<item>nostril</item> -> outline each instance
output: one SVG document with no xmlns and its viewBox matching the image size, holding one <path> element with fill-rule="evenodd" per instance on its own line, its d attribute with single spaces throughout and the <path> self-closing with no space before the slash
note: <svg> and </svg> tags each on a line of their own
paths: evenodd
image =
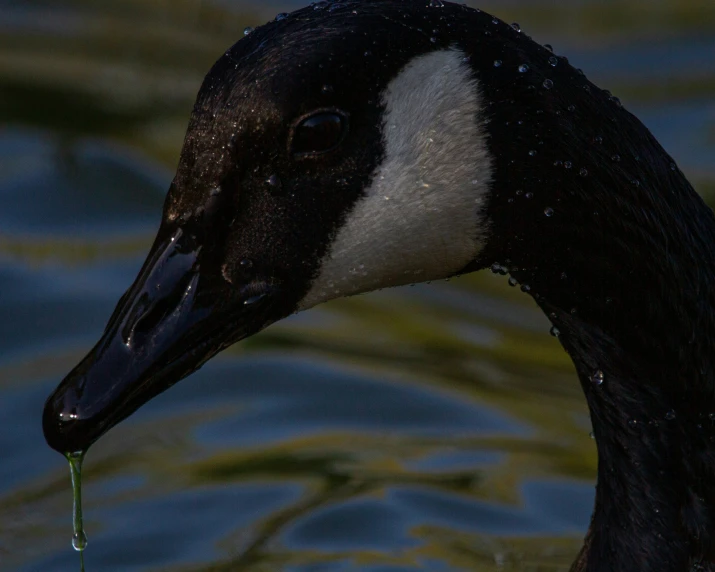
<svg viewBox="0 0 715 572">
<path fill-rule="evenodd" d="M 171 313 L 181 300 L 181 296 L 177 296 L 172 293 L 172 295 L 157 300 L 145 313 L 141 315 L 135 323 L 132 329 L 133 334 L 145 335 L 152 331 L 167 315 Z"/>
<path fill-rule="evenodd" d="M 130 318 L 125 325 L 122 331 L 122 338 L 126 346 L 131 345 L 132 341 L 137 339 L 137 337 L 144 338 L 150 335 L 169 316 L 178 308 L 185 297 L 191 283 L 195 281 L 195 277 L 192 273 L 182 278 L 182 279 L 167 295 L 159 298 L 135 313 L 139 316 L 135 319 Z"/>
</svg>

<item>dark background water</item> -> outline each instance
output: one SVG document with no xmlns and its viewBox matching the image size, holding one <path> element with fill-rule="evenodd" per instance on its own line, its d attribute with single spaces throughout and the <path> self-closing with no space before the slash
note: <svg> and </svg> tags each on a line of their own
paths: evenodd
<svg viewBox="0 0 715 572">
<path fill-rule="evenodd" d="M 505 278 L 482 274 L 443 283 L 399 289 L 333 302 L 287 320 L 230 349 L 112 431 L 89 452 L 85 465 L 85 513 L 90 542 L 86 555 L 87 571 L 262 571 L 567 570 L 581 542 L 591 510 L 596 459 L 588 415 L 571 365 L 530 298 L 507 287 Z M 195 94 L 208 67 L 249 27 L 302 4 L 282 1 L 117 0 L 13 1 L 0 1 L 0 521 L 0 571 L 78 570 L 78 556 L 70 547 L 71 497 L 67 462 L 44 445 L 39 418 L 45 397 L 95 341 L 119 296 L 130 283 L 152 238 Z M 599 85 L 611 90 L 649 126 L 708 201 L 715 192 L 715 4 L 711 0 L 605 1 L 489 0 L 478 6 L 521 27 L 538 41 L 550 43 Z"/>
</svg>

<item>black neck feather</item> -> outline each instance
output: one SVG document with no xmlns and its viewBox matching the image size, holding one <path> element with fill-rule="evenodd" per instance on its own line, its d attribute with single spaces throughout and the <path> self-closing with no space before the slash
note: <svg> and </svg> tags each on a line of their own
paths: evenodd
<svg viewBox="0 0 715 572">
<path fill-rule="evenodd" d="M 490 201 L 485 214 L 492 227 L 485 250 L 469 269 L 497 264 L 506 267 L 549 317 L 576 366 L 589 406 L 600 455 L 596 506 L 585 552 L 576 566 L 588 571 L 674 571 L 715 569 L 715 382 L 711 343 L 715 336 L 711 285 L 715 284 L 715 218 L 650 132 L 630 113 L 560 58 L 553 68 L 548 51 L 520 50 L 518 37 L 513 49 L 504 50 L 500 67 L 485 61 L 473 62 L 489 105 L 484 114 L 490 147 L 497 160 Z M 500 68 L 527 63 L 528 72 L 504 74 Z M 482 51 L 472 58 L 493 58 L 495 52 Z"/>
</svg>

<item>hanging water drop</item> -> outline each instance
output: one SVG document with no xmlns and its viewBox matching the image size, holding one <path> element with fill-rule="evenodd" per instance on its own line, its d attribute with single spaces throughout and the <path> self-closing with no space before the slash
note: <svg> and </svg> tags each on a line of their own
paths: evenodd
<svg viewBox="0 0 715 572">
<path fill-rule="evenodd" d="M 262 294 L 258 294 L 250 297 L 243 301 L 244 305 L 250 305 L 254 304 L 258 302 L 266 296 L 265 292 Z"/>
<path fill-rule="evenodd" d="M 604 382 L 605 376 L 602 370 L 596 370 L 591 377 L 591 379 L 592 383 L 596 386 L 601 386 Z"/>
<path fill-rule="evenodd" d="M 72 538 L 72 546 L 76 551 L 81 552 L 86 548 L 88 542 L 86 533 L 83 530 L 79 532 L 74 532 Z"/>
<path fill-rule="evenodd" d="M 79 451 L 72 453 L 67 453 L 66 457 L 70 465 L 72 487 L 73 491 L 73 529 L 72 544 L 73 548 L 81 553 L 87 547 L 87 536 L 83 528 L 82 508 L 81 499 L 81 469 L 85 451 Z M 84 566 L 83 557 L 80 555 L 81 569 L 84 570 Z"/>
<path fill-rule="evenodd" d="M 518 69 L 519 73 L 525 73 L 530 70 L 528 64 L 522 64 L 520 65 L 519 65 L 517 69 Z"/>
<path fill-rule="evenodd" d="M 493 64 L 494 66 L 495 67 L 499 68 L 502 64 L 502 60 L 495 60 Z"/>
<path fill-rule="evenodd" d="M 560 335 L 560 331 L 556 326 L 552 326 L 550 329 L 550 334 L 554 337 L 558 338 Z"/>
<path fill-rule="evenodd" d="M 511 27 L 516 31 L 520 33 L 521 31 L 520 25 L 517 23 L 515 22 L 511 24 Z"/>
<path fill-rule="evenodd" d="M 551 67 L 556 67 L 558 63 L 558 59 L 554 56 L 550 56 L 548 59 L 548 62 Z"/>
<path fill-rule="evenodd" d="M 674 410 L 670 409 L 665 415 L 665 419 L 669 421 L 671 421 L 675 419 L 676 418 L 676 414 Z"/>
<path fill-rule="evenodd" d="M 282 182 L 278 175 L 274 174 L 272 174 L 266 179 L 266 183 L 270 186 L 277 190 L 281 188 L 282 186 Z"/>
<path fill-rule="evenodd" d="M 245 27 L 243 31 L 244 36 L 246 36 L 253 32 L 254 28 L 249 26 L 247 27 Z"/>
<path fill-rule="evenodd" d="M 288 17 L 288 13 L 283 12 L 276 15 L 274 20 L 276 21 L 280 21 L 283 20 Z"/>
<path fill-rule="evenodd" d="M 508 269 L 504 266 L 498 263 L 494 263 L 490 268 L 491 272 L 495 274 L 503 275 L 507 275 Z"/>
<path fill-rule="evenodd" d="M 550 217 L 554 214 L 554 212 L 553 208 L 549 207 L 544 208 L 544 212 L 545 216 Z"/>
<path fill-rule="evenodd" d="M 554 85 L 552 80 L 550 79 L 545 79 L 542 85 L 546 89 L 551 89 L 553 86 Z"/>
</svg>

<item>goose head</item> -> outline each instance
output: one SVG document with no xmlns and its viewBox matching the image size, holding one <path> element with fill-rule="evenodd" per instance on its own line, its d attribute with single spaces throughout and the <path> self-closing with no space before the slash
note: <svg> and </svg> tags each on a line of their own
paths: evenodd
<svg viewBox="0 0 715 572">
<path fill-rule="evenodd" d="M 386 287 L 453 276 L 477 258 L 488 230 L 483 211 L 492 176 L 479 85 L 465 50 L 452 43 L 445 22 L 436 23 L 446 32 L 438 42 L 416 28 L 422 12 L 395 2 L 371 2 L 323 12 L 310 8 L 259 28 L 228 50 L 207 74 L 194 107 L 175 178 L 168 191 L 158 234 L 136 281 L 119 302 L 100 341 L 48 399 L 43 421 L 48 443 L 59 451 L 81 450 L 151 398 L 196 369 L 218 351 L 284 317 L 331 299 Z M 451 6 L 429 16 L 459 18 L 464 9 Z"/>
<path fill-rule="evenodd" d="M 219 351 L 285 317 L 334 298 L 489 268 L 510 278 L 542 308 L 574 363 L 590 409 L 599 451 L 599 488 L 594 519 L 582 562 L 620 562 L 618 570 L 673 570 L 709 559 L 715 492 L 702 474 L 715 476 L 710 458 L 711 424 L 696 423 L 715 411 L 710 343 L 715 333 L 710 291 L 715 279 L 715 218 L 650 132 L 613 97 L 544 46 L 486 13 L 438 0 L 364 0 L 360 2 L 319 3 L 258 28 L 229 49 L 210 70 L 197 96 L 175 178 L 169 188 L 157 237 L 136 280 L 118 304 L 99 342 L 48 398 L 43 415 L 44 434 L 51 447 L 62 452 L 83 450 L 148 400 L 191 373 Z M 612 511 L 603 499 L 616 499 L 623 510 Z M 667 423 L 675 414 L 694 423 Z M 630 549 L 631 537 L 640 538 L 638 551 Z"/>
</svg>

